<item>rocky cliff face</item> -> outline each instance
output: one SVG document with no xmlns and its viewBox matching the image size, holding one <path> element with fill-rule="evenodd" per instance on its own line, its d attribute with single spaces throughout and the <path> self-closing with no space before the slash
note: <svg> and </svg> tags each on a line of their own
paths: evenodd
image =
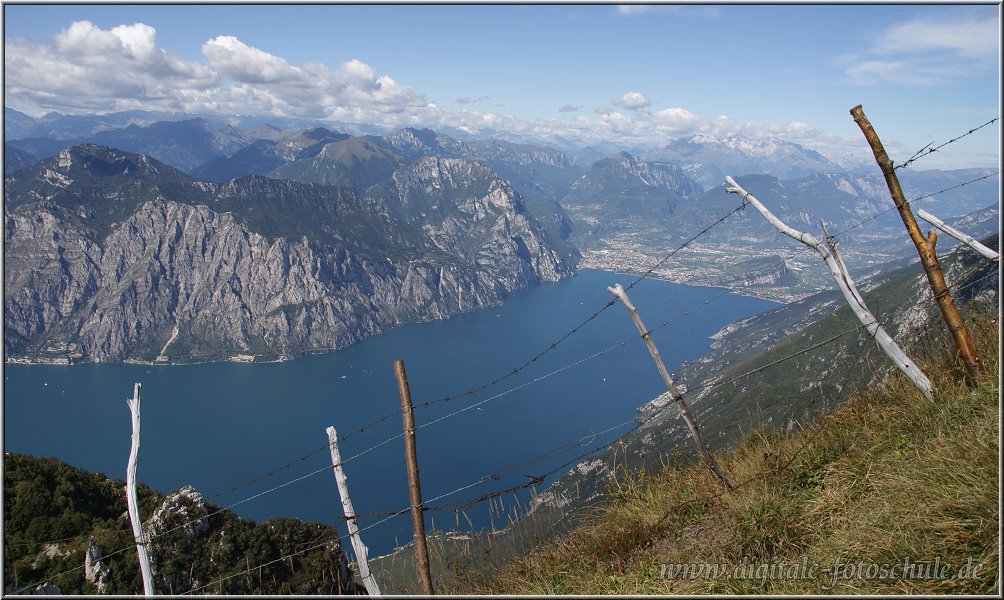
<svg viewBox="0 0 1004 600">
<path fill-rule="evenodd" d="M 429 158 L 400 169 L 381 194 L 362 198 L 335 188 L 248 178 L 225 184 L 171 182 L 137 200 L 112 175 L 75 182 L 66 183 L 72 174 L 55 159 L 25 172 L 36 194 L 26 202 L 8 201 L 14 208 L 5 214 L 5 345 L 8 356 L 47 361 L 149 361 L 196 362 L 229 359 L 272 359 L 341 348 L 401 323 L 438 319 L 499 303 L 508 293 L 573 274 L 575 266 L 550 248 L 509 184 L 475 162 Z M 61 193 L 80 202 L 83 194 L 94 202 L 136 206 L 98 235 L 85 218 L 74 218 L 79 207 L 60 203 Z M 61 189 L 39 193 L 40 177 L 47 177 Z M 8 179 L 9 191 L 24 187 Z"/>
</svg>

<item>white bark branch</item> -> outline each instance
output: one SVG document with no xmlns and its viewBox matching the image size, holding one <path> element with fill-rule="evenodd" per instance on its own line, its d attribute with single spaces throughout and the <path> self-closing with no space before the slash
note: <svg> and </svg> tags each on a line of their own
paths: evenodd
<svg viewBox="0 0 1004 600">
<path fill-rule="evenodd" d="M 131 448 L 127 471 L 127 477 L 126 490 L 128 511 L 137 548 L 145 596 L 151 596 L 155 593 L 146 540 L 139 514 L 136 487 L 138 460 L 140 445 L 140 426 L 141 384 L 136 383 L 134 387 L 134 396 L 126 401 L 131 412 L 132 424 L 132 433 Z"/>
<path fill-rule="evenodd" d="M 644 341 L 671 396 L 678 406 L 679 411 L 686 423 L 697 446 L 705 461 L 714 474 L 722 481 L 729 490 L 733 490 L 736 486 L 717 463 L 707 447 L 682 395 L 673 383 L 672 378 L 665 366 L 660 354 L 648 331 L 645 327 L 637 310 L 630 300 L 622 286 L 618 283 L 613 287 L 607 287 L 608 291 L 619 299 L 628 311 Z"/>
<path fill-rule="evenodd" d="M 774 227 L 783 233 L 815 249 L 823 258 L 846 301 L 859 320 L 883 351 L 892 359 L 894 363 L 921 392 L 929 400 L 933 400 L 933 388 L 931 382 L 881 326 L 878 321 L 868 309 L 850 276 L 846 266 L 836 253 L 835 248 L 829 249 L 811 234 L 798 231 L 787 225 L 770 212 L 762 203 L 736 183 L 732 177 L 727 176 L 726 181 L 730 187 L 726 188 L 726 192 L 738 194 L 753 205 Z"/>
<path fill-rule="evenodd" d="M 938 229 L 948 234 L 965 243 L 982 255 L 992 261 L 999 262 L 1000 258 L 999 253 L 989 248 L 965 233 L 945 223 L 945 222 L 924 210 L 920 209 L 917 214 Z"/>
<path fill-rule="evenodd" d="M 334 427 L 326 428 L 333 468 L 344 514 L 349 532 L 350 539 L 355 555 L 360 576 L 368 594 L 372 596 L 380 596 L 381 592 L 368 566 L 368 551 L 362 540 L 356 520 L 355 513 L 349 494 L 347 483 L 347 477 L 344 472 L 337 439 L 337 433 Z"/>
</svg>

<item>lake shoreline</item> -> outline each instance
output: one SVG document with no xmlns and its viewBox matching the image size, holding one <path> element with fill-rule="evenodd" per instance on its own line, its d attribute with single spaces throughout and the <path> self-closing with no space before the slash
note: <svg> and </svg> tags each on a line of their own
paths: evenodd
<svg viewBox="0 0 1004 600">
<path fill-rule="evenodd" d="M 220 506 L 233 505 L 240 517 L 261 521 L 278 516 L 325 522 L 337 508 L 337 495 L 327 453 L 325 428 L 332 425 L 349 439 L 342 452 L 358 458 L 346 466 L 360 510 L 386 510 L 408 505 L 407 483 L 401 462 L 400 419 L 382 418 L 401 408 L 392 362 L 405 361 L 421 434 L 422 487 L 431 498 L 482 480 L 486 491 L 514 486 L 567 461 L 571 452 L 552 453 L 553 447 L 576 447 L 592 433 L 637 418 L 639 408 L 665 389 L 624 310 L 595 311 L 611 300 L 606 288 L 623 274 L 584 268 L 577 276 L 510 295 L 502 305 L 435 321 L 398 326 L 338 351 L 268 362 L 219 362 L 181 365 L 149 361 L 126 363 L 28 364 L 11 356 L 5 364 L 5 451 L 53 457 L 93 472 L 120 473 L 129 451 L 129 412 L 122 401 L 139 381 L 143 386 L 143 453 L 138 474 L 147 486 L 167 492 L 190 484 Z M 648 278 L 632 288 L 632 299 L 642 308 L 647 321 L 673 321 L 673 334 L 693 341 L 661 348 L 669 369 L 707 354 L 714 334 L 733 321 L 774 308 L 774 302 Z M 366 540 L 376 556 L 390 551 L 410 528 L 403 517 L 374 528 Z M 469 514 L 476 529 L 490 522 L 490 514 L 478 505 Z"/>
<path fill-rule="evenodd" d="M 410 325 L 448 320 L 472 313 L 464 312 L 446 318 L 412 323 L 401 323 L 392 328 L 341 348 L 324 349 L 290 354 L 234 354 L 227 357 L 214 360 L 158 360 L 148 360 L 129 358 L 119 361 L 100 362 L 96 361 L 78 361 L 70 357 L 32 358 L 20 356 L 8 356 L 3 363 L 7 364 L 49 366 L 69 366 L 102 364 L 115 365 L 172 366 L 204 365 L 234 363 L 239 364 L 271 364 L 288 362 L 311 356 L 317 356 L 338 352 L 372 338 L 377 337 L 403 325 Z M 645 279 L 670 283 L 697 289 L 708 289 L 725 290 L 734 295 L 772 302 L 782 306 L 785 301 L 752 291 L 719 286 L 694 285 L 682 280 L 678 280 L 656 273 L 648 273 Z M 644 271 L 633 272 L 612 266 L 608 268 L 591 265 L 577 269 L 573 276 L 565 279 L 572 279 L 584 272 L 596 271 L 631 277 L 639 277 Z M 507 299 L 502 304 L 475 309 L 473 313 L 498 307 L 505 303 Z M 541 284 L 527 290 L 520 290 L 517 294 L 532 290 Z"/>
</svg>

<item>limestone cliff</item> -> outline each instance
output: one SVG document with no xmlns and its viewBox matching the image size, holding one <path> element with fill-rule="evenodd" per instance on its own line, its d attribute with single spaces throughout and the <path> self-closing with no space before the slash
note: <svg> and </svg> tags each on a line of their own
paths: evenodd
<svg viewBox="0 0 1004 600">
<path fill-rule="evenodd" d="M 554 251 L 512 187 L 487 167 L 466 160 L 425 158 L 398 169 L 386 184 L 362 197 L 345 188 L 302 184 L 253 176 L 218 185 L 194 180 L 146 157 L 93 146 L 74 148 L 7 179 L 5 222 L 5 347 L 9 357 L 48 361 L 148 361 L 197 362 L 228 359 L 274 359 L 341 348 L 401 323 L 438 319 L 498 303 L 509 293 L 572 274 L 576 265 Z"/>
</svg>

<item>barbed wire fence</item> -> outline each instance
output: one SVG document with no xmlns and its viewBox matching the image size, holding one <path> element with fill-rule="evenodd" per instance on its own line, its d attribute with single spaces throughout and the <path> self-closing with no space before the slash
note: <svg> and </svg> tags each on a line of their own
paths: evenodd
<svg viewBox="0 0 1004 600">
<path fill-rule="evenodd" d="M 582 441 L 590 436 L 548 450 L 531 459 L 498 470 L 429 500 L 422 508 L 428 511 L 458 511 L 538 485 L 548 477 L 584 459 L 610 449 L 606 445 L 582 454 L 540 475 L 530 477 L 529 481 L 466 500 L 438 505 L 434 502 L 499 479 L 502 473 L 526 467 L 561 455 L 583 445 Z M 618 300 L 613 299 L 525 362 L 486 383 L 449 396 L 428 400 L 414 406 L 421 408 L 471 397 L 503 382 L 527 369 L 595 319 Z M 430 427 L 497 399 L 569 370 L 622 347 L 640 337 L 636 333 L 618 343 L 421 425 L 418 429 Z M 791 354 L 724 380 L 706 382 L 687 389 L 684 395 L 737 382 L 829 345 L 860 329 L 859 325 Z M 272 477 L 312 458 L 329 447 L 325 444 L 251 479 L 226 488 L 209 497 L 213 499 L 239 490 Z M 631 289 L 652 274 L 674 256 L 731 216 L 743 210 L 746 205 L 745 199 L 740 205 L 711 223 L 698 233 L 684 242 L 635 279 L 626 289 Z M 207 518 L 297 483 L 331 469 L 331 464 L 319 468 L 227 505 L 199 518 Z M 231 579 L 325 546 L 341 538 L 336 535 L 322 542 L 237 573 L 220 578 L 184 593 L 195 593 Z M 897 168 L 906 166 L 995 122 L 996 118 L 934 148 L 927 146 Z M 401 509 L 356 515 L 358 519 L 381 518 L 360 531 L 371 529 L 413 509 L 409 506 Z M 653 327 L 650 333 L 702 308 L 732 292 L 726 290 Z M 635 423 L 634 432 L 661 414 L 657 412 L 646 419 L 634 419 L 591 435 L 593 442 L 599 436 Z M 399 414 L 400 410 L 379 417 L 340 438 L 348 440 Z M 998 171 L 910 200 L 915 202 L 996 176 Z M 343 465 L 401 437 L 403 433 L 385 439 L 343 460 Z M 895 207 L 870 216 L 833 234 L 839 236 L 891 212 Z M 40 542 L 22 542 L 26 544 L 54 544 L 85 538 L 89 533 Z M 150 539 L 162 537 L 184 528 L 197 519 L 192 519 L 168 530 L 151 535 Z M 958 288 L 967 288 L 999 274 L 999 268 Z M 128 544 L 103 556 L 107 558 L 125 552 L 135 546 Z M 53 575 L 52 579 L 83 569 L 82 565 Z M 780 260 L 780 264 L 811 249 L 804 248 Z M 863 345 L 859 344 L 858 356 Z"/>
</svg>

